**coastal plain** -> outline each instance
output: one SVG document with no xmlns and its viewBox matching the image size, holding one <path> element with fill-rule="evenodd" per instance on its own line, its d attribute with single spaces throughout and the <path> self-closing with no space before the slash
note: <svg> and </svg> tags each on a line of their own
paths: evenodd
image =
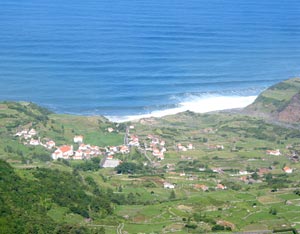
<svg viewBox="0 0 300 234">
<path fill-rule="evenodd" d="M 114 123 L 103 117 L 97 116 L 92 117 L 57 114 L 31 103 L 15 102 L 1 102 L 0 107 L 0 156 L 1 160 L 0 201 L 2 205 L 0 216 L 0 233 L 16 233 L 16 230 L 26 233 L 132 233 L 225 233 L 229 232 L 280 233 L 297 233 L 300 228 L 300 193 L 299 186 L 300 166 L 299 162 L 300 146 L 299 138 L 300 134 L 299 122 L 288 116 L 291 104 L 295 110 L 299 104 L 296 98 L 299 92 L 299 79 L 291 79 L 274 86 L 262 93 L 252 105 L 242 110 L 237 110 L 200 114 L 189 111 L 159 118 L 146 118 L 124 123 Z M 88 155 L 79 160 L 72 157 L 53 159 L 53 152 L 63 145 L 70 145 L 77 152 L 81 144 L 99 147 L 99 155 Z M 15 134 L 26 129 L 33 129 L 37 132 L 28 140 Z M 104 168 L 104 160 L 118 159 L 120 163 L 117 167 Z M 51 140 L 55 142 L 56 147 L 49 149 L 42 145 Z M 83 136 L 82 142 L 74 143 L 74 136 Z M 38 141 L 38 145 L 30 145 L 31 139 Z M 121 147 L 128 147 L 128 151 L 121 152 Z M 13 220 L 19 223 L 18 230 Z M 25 194 L 33 199 L 27 200 Z"/>
</svg>

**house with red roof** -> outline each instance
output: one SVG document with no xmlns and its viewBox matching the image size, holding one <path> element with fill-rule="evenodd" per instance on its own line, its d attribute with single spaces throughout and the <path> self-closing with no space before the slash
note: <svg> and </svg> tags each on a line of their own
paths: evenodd
<svg viewBox="0 0 300 234">
<path fill-rule="evenodd" d="M 286 166 L 283 168 L 284 172 L 285 172 L 289 174 L 293 172 L 293 169 L 289 168 L 291 167 Z"/>
<path fill-rule="evenodd" d="M 52 158 L 55 160 L 59 158 L 69 159 L 74 153 L 73 150 L 73 145 L 69 146 L 71 145 L 64 145 L 60 147 L 52 154 Z"/>
<path fill-rule="evenodd" d="M 228 188 L 222 184 L 217 184 L 216 189 L 219 189 L 224 190 Z"/>
<path fill-rule="evenodd" d="M 51 140 L 49 141 L 47 141 L 46 144 L 46 148 L 51 149 L 54 147 L 55 147 L 55 142 Z"/>
</svg>

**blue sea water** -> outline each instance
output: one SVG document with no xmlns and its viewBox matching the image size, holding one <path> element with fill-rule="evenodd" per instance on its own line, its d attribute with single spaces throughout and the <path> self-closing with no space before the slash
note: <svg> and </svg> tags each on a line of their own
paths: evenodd
<svg viewBox="0 0 300 234">
<path fill-rule="evenodd" d="M 61 113 L 69 113 L 89 115 L 98 114 L 117 118 L 152 113 L 166 114 L 170 110 L 178 111 L 188 109 L 201 111 L 202 106 L 215 106 L 224 100 L 224 104 L 237 103 L 248 97 L 250 101 L 263 90 L 274 83 L 300 75 L 300 1 L 296 0 L 277 1 L 271 0 L 88 0 L 84 1 L 78 0 L 0 0 L 0 100 L 24 100 L 34 102 Z M 202 103 L 210 98 L 211 102 Z"/>
</svg>

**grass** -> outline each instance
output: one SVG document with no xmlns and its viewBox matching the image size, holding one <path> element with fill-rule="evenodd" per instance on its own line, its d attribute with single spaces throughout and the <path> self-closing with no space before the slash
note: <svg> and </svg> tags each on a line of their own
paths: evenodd
<svg viewBox="0 0 300 234">
<path fill-rule="evenodd" d="M 262 196 L 258 198 L 258 201 L 263 204 L 270 204 L 277 203 L 285 201 L 284 200 L 274 195 L 270 195 L 266 196 Z"/>
<path fill-rule="evenodd" d="M 299 197 L 292 192 L 298 186 L 300 163 L 292 163 L 287 156 L 291 153 L 285 146 L 298 142 L 298 137 L 291 137 L 294 130 L 288 129 L 281 129 L 258 119 L 243 116 L 227 114 L 194 114 L 186 112 L 173 116 L 156 119 L 150 124 L 136 122 L 134 132 L 145 141 L 148 134 L 155 134 L 166 141 L 168 151 L 165 155 L 165 159 L 154 169 L 158 175 L 143 175 L 132 177 L 125 175 L 116 175 L 113 169 L 102 169 L 98 171 L 80 171 L 80 175 L 85 178 L 90 175 L 104 192 L 109 187 L 117 194 L 120 186 L 125 197 L 132 192 L 137 198 L 137 202 L 142 205 L 115 205 L 114 216 L 105 218 L 96 218 L 91 225 L 106 225 L 106 233 L 116 233 L 116 229 L 119 223 L 125 223 L 124 230 L 130 233 L 170 232 L 175 233 L 188 233 L 184 226 L 188 219 L 198 225 L 197 231 L 208 230 L 214 225 L 211 221 L 225 220 L 236 225 L 235 231 L 271 230 L 280 226 L 294 224 L 300 228 Z M 124 131 L 108 133 L 106 128 L 110 127 L 117 129 L 116 125 L 100 117 L 87 117 L 52 114 L 45 126 L 41 124 L 36 127 L 41 133 L 54 139 L 59 143 L 72 143 L 73 135 L 78 134 L 84 135 L 85 143 L 102 146 L 123 144 Z M 11 160 L 16 168 L 24 168 L 32 166 L 53 168 L 71 172 L 72 168 L 60 162 L 50 162 L 46 163 L 35 159 L 27 165 L 22 163 L 21 158 L 16 152 L 10 153 L 5 152 L 3 145 L 9 145 L 15 150 L 21 150 L 25 156 L 30 158 L 34 151 L 29 147 L 22 145 L 15 139 L 8 137 L 0 140 L 0 157 Z M 239 170 L 249 170 L 253 172 L 260 168 L 271 168 L 270 171 L 275 177 L 281 175 L 283 165 L 289 165 L 295 169 L 294 173 L 285 177 L 290 181 L 284 185 L 288 189 L 280 189 L 276 193 L 270 192 L 273 187 L 268 185 L 263 177 L 258 178 L 263 182 L 245 183 L 240 180 L 241 175 L 236 175 Z M 83 217 L 71 213 L 65 208 L 53 205 L 47 214 L 56 221 L 85 224 Z M 169 199 L 171 191 L 163 188 L 162 181 L 168 181 L 176 184 L 175 193 L 177 197 L 173 200 Z M 191 142 L 195 146 L 195 150 L 184 152 L 177 152 L 174 146 L 178 143 L 185 145 Z M 266 155 L 265 149 L 278 149 L 284 154 L 278 157 Z M 206 184 L 209 188 L 209 192 L 204 192 L 193 188 L 195 184 Z M 196 212 L 208 218 L 205 222 L 196 222 L 193 217 Z M 208 150 L 208 145 L 224 144 L 225 150 Z M 32 179 L 26 170 L 17 170 L 20 177 Z M 213 173 L 208 170 L 217 167 L 223 168 L 224 174 Z M 215 186 L 219 183 L 229 186 L 227 190 L 215 190 Z M 5 124 L 11 120 L 7 118 L 0 120 L 0 124 Z M 0 113 L 5 111 L 6 106 L 0 103 Z M 171 163 L 173 168 L 169 174 L 166 169 Z M 277 210 L 277 214 L 273 215 L 269 212 L 272 208 Z M 200 172 L 198 167 L 207 167 L 206 171 Z M 145 158 L 141 156 L 139 162 L 146 162 Z M 187 176 L 178 176 L 183 170 Z M 209 133 L 204 132 L 208 128 L 214 129 Z M 16 114 L 13 109 L 5 113 Z M 237 147 L 237 151 L 232 151 L 233 146 Z M 285 205 L 286 200 L 290 201 L 290 205 Z M 72 160 L 71 165 L 79 163 Z M 155 157 L 151 156 L 152 160 L 156 161 Z"/>
</svg>

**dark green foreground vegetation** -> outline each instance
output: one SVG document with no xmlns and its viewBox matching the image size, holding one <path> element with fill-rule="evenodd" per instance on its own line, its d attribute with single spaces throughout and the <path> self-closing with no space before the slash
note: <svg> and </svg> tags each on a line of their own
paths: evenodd
<svg viewBox="0 0 300 234">
<path fill-rule="evenodd" d="M 7 102 L 2 102 L 0 106 L 0 233 L 133 233 L 164 233 L 247 232 L 272 231 L 290 233 L 296 233 L 300 226 L 300 184 L 299 180 L 300 172 L 299 158 L 300 150 L 300 134 L 298 122 L 291 125 L 267 122 L 262 119 L 234 113 L 198 114 L 187 112 L 158 119 L 154 118 L 144 119 L 133 123 L 121 124 L 112 123 L 102 117 L 85 117 L 54 114 L 34 104 Z M 129 132 L 139 136 L 142 147 L 132 147 L 129 154 L 118 154 L 114 156 L 124 162 L 116 168 L 104 169 L 98 166 L 104 155 L 88 160 L 61 160 L 53 161 L 50 156 L 52 152 L 40 146 L 26 146 L 14 135 L 19 129 L 34 128 L 39 132 L 39 137 L 53 139 L 59 145 L 72 143 L 73 135 L 84 134 L 85 143 L 103 147 L 122 144 L 126 126 L 135 125 Z M 160 161 L 149 152 L 144 154 L 143 142 L 149 145 L 149 133 L 166 142 L 165 160 Z M 194 149 L 181 151 L 176 147 L 179 143 L 185 146 L 192 142 Z M 278 156 L 268 155 L 265 151 L 279 149 L 282 154 Z M 175 185 L 175 189 L 164 189 L 162 184 L 167 181 Z M 278 92 L 289 87 L 291 83 L 270 89 Z M 293 168 L 292 174 L 283 171 L 284 167 Z M 280 97 L 269 91 L 265 96 Z M 111 133 L 107 133 L 108 126 L 116 130 Z M 223 190 L 217 187 L 218 183 L 227 187 Z M 285 99 L 285 107 L 290 103 Z M 254 105 L 260 105 L 258 100 Z"/>
<path fill-rule="evenodd" d="M 77 214 L 87 218 L 95 216 L 105 217 L 112 214 L 111 200 L 106 192 L 102 191 L 91 182 L 84 186 L 78 174 L 59 171 L 41 168 L 33 169 L 28 169 L 22 172 L 22 178 L 18 175 L 11 166 L 0 159 L 0 233 L 93 233 L 105 233 L 102 228 L 92 230 L 78 225 L 72 225 L 62 222 L 57 222 L 50 217 L 48 213 L 53 207 L 58 206 L 65 207 L 71 213 Z M 87 196 L 87 190 L 91 194 Z"/>
</svg>

